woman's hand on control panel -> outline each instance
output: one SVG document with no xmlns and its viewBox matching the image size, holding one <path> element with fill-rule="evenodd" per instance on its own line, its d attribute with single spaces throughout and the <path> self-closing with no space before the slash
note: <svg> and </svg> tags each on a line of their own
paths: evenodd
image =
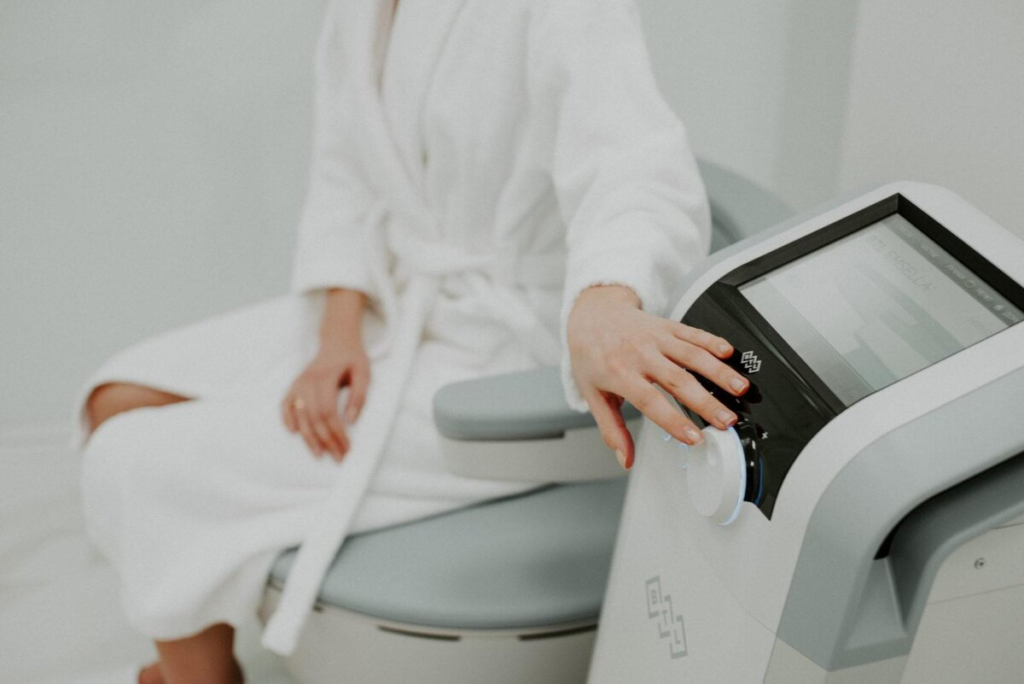
<svg viewBox="0 0 1024 684">
<path fill-rule="evenodd" d="M 623 467 L 629 469 L 634 461 L 634 443 L 621 414 L 622 400 L 629 401 L 648 418 L 678 440 L 691 445 L 701 443 L 703 436 L 695 424 L 655 386 L 662 388 L 713 426 L 725 429 L 737 422 L 737 416 L 711 395 L 689 371 L 698 373 L 734 396 L 741 396 L 749 387 L 748 380 L 721 360 L 731 357 L 734 349 L 727 341 L 709 333 L 641 311 L 639 298 L 630 288 L 619 286 L 594 286 L 583 291 L 576 300 L 568 320 L 568 344 L 574 378 L 598 425 L 604 442 L 616 455 Z"/>
</svg>

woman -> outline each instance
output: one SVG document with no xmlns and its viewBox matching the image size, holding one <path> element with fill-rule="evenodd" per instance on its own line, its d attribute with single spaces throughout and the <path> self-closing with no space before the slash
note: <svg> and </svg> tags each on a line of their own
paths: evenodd
<svg viewBox="0 0 1024 684">
<path fill-rule="evenodd" d="M 593 411 L 607 445 L 626 469 L 633 462 L 633 443 L 618 410 L 623 397 L 684 443 L 700 442 L 700 432 L 655 384 L 720 428 L 736 420 L 683 369 L 695 370 L 736 395 L 746 391 L 746 380 L 720 361 L 733 351 L 725 340 L 660 318 L 682 276 L 707 251 L 710 224 L 703 190 L 683 129 L 659 95 L 652 77 L 633 0 L 401 0 L 334 0 L 317 51 L 317 102 L 310 188 L 300 223 L 292 294 L 152 339 L 115 357 L 87 383 L 80 406 L 86 442 L 83 485 L 89 533 L 121 573 L 123 606 L 131 623 L 156 641 L 161 660 L 141 673 L 142 682 L 236 682 L 242 674 L 231 652 L 234 626 L 254 613 L 271 563 L 282 548 L 303 544 L 283 598 L 263 637 L 267 647 L 290 653 L 328 563 L 345 534 L 399 523 L 527 489 L 526 483 L 471 481 L 445 473 L 429 408 L 434 391 L 451 381 L 561 362 L 567 399 L 575 408 Z"/>
</svg>

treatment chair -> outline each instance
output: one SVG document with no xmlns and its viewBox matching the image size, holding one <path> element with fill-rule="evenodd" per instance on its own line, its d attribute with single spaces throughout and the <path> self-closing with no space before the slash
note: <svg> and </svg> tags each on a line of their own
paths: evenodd
<svg viewBox="0 0 1024 684">
<path fill-rule="evenodd" d="M 604 445 L 592 417 L 572 410 L 564 401 L 558 368 L 543 369 L 458 383 L 441 389 L 434 401 L 435 422 L 442 436 L 448 469 L 463 476 L 538 482 L 538 490 L 424 520 L 350 538 L 334 560 L 296 650 L 286 663 L 300 684 L 415 682 L 426 684 L 582 684 L 586 679 L 625 491 L 623 472 Z M 791 210 L 774 195 L 719 165 L 699 163 L 710 198 L 714 228 L 712 247 L 714 251 L 789 217 Z M 265 620 L 275 606 L 296 554 L 294 549 L 281 555 L 272 569 L 261 614 Z M 628 406 L 633 430 L 640 425 L 635 411 Z"/>
</svg>

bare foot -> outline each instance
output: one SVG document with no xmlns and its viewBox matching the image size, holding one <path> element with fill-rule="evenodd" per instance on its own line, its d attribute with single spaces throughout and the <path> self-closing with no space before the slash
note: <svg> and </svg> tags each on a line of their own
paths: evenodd
<svg viewBox="0 0 1024 684">
<path fill-rule="evenodd" d="M 159 662 L 155 662 L 146 666 L 140 671 L 138 679 L 138 684 L 166 684 L 159 666 Z"/>
</svg>

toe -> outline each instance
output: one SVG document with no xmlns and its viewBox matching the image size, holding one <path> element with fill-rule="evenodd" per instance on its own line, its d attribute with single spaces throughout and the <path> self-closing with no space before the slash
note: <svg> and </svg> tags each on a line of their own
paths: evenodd
<svg viewBox="0 0 1024 684">
<path fill-rule="evenodd" d="M 154 662 L 142 669 L 139 674 L 138 680 L 138 684 L 165 684 L 158 662 Z"/>
</svg>

